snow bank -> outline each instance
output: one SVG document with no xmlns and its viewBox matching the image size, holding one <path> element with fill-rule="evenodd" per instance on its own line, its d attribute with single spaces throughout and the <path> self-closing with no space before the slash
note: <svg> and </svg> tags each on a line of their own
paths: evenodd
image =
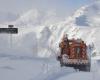
<svg viewBox="0 0 100 80">
<path fill-rule="evenodd" d="M 1 50 L 0 54 L 8 54 L 20 56 L 20 55 L 24 56 L 39 57 L 46 57 L 55 56 L 59 51 L 59 46 L 58 46 L 63 34 L 66 33 L 69 35 L 69 38 L 81 38 L 88 44 L 86 45 L 94 44 L 95 47 L 94 52 L 97 52 L 95 53 L 100 54 L 100 43 L 99 45 L 100 37 L 99 39 L 100 28 L 98 27 L 99 23 L 100 13 L 99 2 L 97 2 L 93 4 L 88 6 L 83 7 L 79 9 L 71 16 L 66 19 L 68 20 L 63 21 L 62 22 L 60 18 L 58 19 L 56 15 L 52 11 L 49 15 L 49 13 L 43 13 L 36 10 L 30 10 L 30 11 L 26 13 L 22 16 L 17 21 L 12 24 L 16 25 L 14 26 L 19 28 L 19 32 L 17 35 L 13 35 L 13 47 L 11 48 L 9 48 L 10 44 L 9 37 L 8 35 L 1 35 L 0 33 L 0 38 L 2 38 L 0 41 L 0 50 Z M 7 28 L 7 25 L 3 26 L 5 27 L 6 26 Z M 51 21 L 52 19 L 53 21 L 53 22 Z M 94 13 L 95 12 L 97 13 Z"/>
</svg>

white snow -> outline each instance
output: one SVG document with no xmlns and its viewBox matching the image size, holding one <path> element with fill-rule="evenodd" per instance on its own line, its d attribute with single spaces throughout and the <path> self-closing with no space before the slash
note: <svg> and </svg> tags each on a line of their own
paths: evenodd
<svg viewBox="0 0 100 80">
<path fill-rule="evenodd" d="M 36 10 L 31 10 L 20 17 L 19 19 L 11 23 L 13 24 L 19 29 L 18 34 L 12 34 L 12 44 L 11 46 L 10 38 L 10 34 L 0 34 L 0 80 L 73 80 L 71 79 L 80 80 L 98 80 L 100 79 L 99 74 L 100 76 L 100 68 L 99 70 L 100 63 L 99 59 L 100 59 L 100 33 L 100 26 L 99 28 L 100 22 L 100 2 L 98 1 L 88 6 L 84 6 L 76 11 L 73 15 L 63 20 L 57 17 L 55 13 L 51 12 L 42 13 Z M 90 45 L 94 46 L 91 52 L 92 57 L 92 61 L 91 66 L 92 64 L 91 72 L 74 72 L 76 71 L 72 68 L 65 67 L 61 68 L 59 63 L 55 58 L 56 56 L 59 52 L 59 43 L 64 33 L 67 33 L 69 38 L 82 38 L 86 43 L 89 47 Z M 7 27 L 7 24 L 3 25 L 0 25 L 0 27 Z"/>
</svg>

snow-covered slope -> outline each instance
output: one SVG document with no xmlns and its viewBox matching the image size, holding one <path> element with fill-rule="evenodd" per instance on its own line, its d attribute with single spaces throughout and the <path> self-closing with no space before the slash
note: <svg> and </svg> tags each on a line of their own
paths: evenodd
<svg viewBox="0 0 100 80">
<path fill-rule="evenodd" d="M 22 15 L 20 17 L 15 23 L 17 23 L 15 24 L 21 26 L 19 27 L 23 26 L 27 26 L 29 24 L 35 27 L 36 26 L 44 25 L 42 26 L 47 25 L 54 24 L 60 22 L 62 19 L 63 21 L 63 16 L 60 16 L 53 11 L 40 11 L 35 9 L 31 9 L 33 10 L 30 10 Z"/>
<path fill-rule="evenodd" d="M 26 13 L 22 16 L 16 22 L 12 23 L 16 25 L 14 26 L 19 28 L 19 32 L 16 36 L 14 33 L 13 38 L 13 43 L 12 48 L 9 48 L 9 38 L 6 38 L 9 36 L 5 35 L 0 35 L 4 40 L 1 40 L 0 43 L 5 43 L 5 45 L 0 45 L 1 52 L 0 53 L 1 54 L 8 54 L 7 52 L 11 52 L 9 54 L 14 55 L 31 56 L 31 57 L 34 56 L 46 57 L 53 56 L 59 52 L 59 48 L 58 46 L 60 41 L 63 34 L 66 33 L 69 35 L 69 38 L 73 38 L 71 37 L 78 38 L 82 38 L 87 44 L 87 45 L 95 43 L 94 44 L 95 48 L 94 53 L 95 51 L 99 54 L 100 46 L 99 42 L 100 40 L 99 36 L 100 30 L 99 24 L 100 22 L 99 17 L 100 19 L 100 5 L 99 7 L 100 1 L 96 2 L 95 3 L 88 6 L 85 6 L 79 9 L 71 16 L 62 21 L 61 20 L 60 18 L 57 18 L 56 14 L 52 13 L 52 12 L 44 15 L 44 14 L 36 10 L 32 10 Z M 4 27 L 7 26 L 6 24 Z M 8 45 L 8 47 L 6 46 L 7 45 Z M 5 48 L 6 47 L 6 50 Z"/>
</svg>

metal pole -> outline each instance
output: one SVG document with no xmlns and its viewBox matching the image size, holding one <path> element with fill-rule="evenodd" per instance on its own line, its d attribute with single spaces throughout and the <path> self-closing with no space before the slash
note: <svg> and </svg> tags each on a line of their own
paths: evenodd
<svg viewBox="0 0 100 80">
<path fill-rule="evenodd" d="M 10 34 L 10 48 L 12 48 L 12 34 Z"/>
</svg>

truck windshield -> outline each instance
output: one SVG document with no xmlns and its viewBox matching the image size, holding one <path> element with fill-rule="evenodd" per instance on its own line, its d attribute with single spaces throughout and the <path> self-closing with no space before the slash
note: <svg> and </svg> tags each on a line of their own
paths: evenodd
<svg viewBox="0 0 100 80">
<path fill-rule="evenodd" d="M 81 49 L 78 47 L 76 49 L 76 53 L 79 54 L 80 54 Z"/>
</svg>

